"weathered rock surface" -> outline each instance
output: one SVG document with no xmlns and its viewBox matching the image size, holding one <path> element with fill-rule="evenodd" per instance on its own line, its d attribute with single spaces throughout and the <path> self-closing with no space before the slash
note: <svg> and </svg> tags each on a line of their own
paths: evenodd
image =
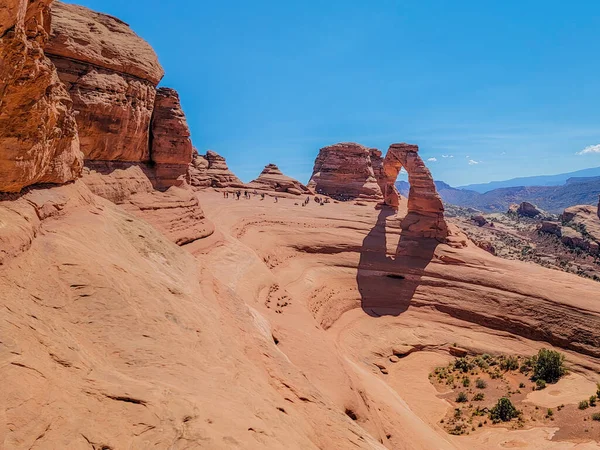
<svg viewBox="0 0 600 450">
<path fill-rule="evenodd" d="M 487 225 L 488 223 L 487 219 L 482 215 L 474 215 L 469 219 L 472 221 L 480 227 Z"/>
<path fill-rule="evenodd" d="M 536 218 L 544 213 L 534 205 L 528 202 L 522 202 L 519 206 L 516 211 L 518 215 L 531 218 Z"/>
<path fill-rule="evenodd" d="M 81 147 L 86 159 L 116 161 L 150 161 L 149 128 L 156 95 L 155 87 L 163 75 L 163 71 L 152 48 L 123 22 L 111 16 L 95 12 L 83 7 L 56 2 L 51 9 L 52 19 L 52 30 L 46 51 L 56 66 L 60 79 L 64 82 L 73 101 L 73 107 L 78 113 L 76 117 L 80 135 Z"/>
<path fill-rule="evenodd" d="M 559 237 L 562 235 L 561 224 L 557 222 L 549 221 L 542 221 L 539 230 L 541 232 L 549 234 L 553 234 Z"/>
<path fill-rule="evenodd" d="M 224 157 L 209 149 L 205 155 L 201 155 L 196 152 L 193 156 L 192 162 L 190 166 L 190 174 L 192 186 L 199 188 L 213 187 L 218 188 L 243 188 L 247 186 L 234 174 L 229 170 Z"/>
<path fill-rule="evenodd" d="M 295 195 L 308 194 L 312 192 L 297 180 L 283 174 L 276 164 L 267 164 L 257 179 L 254 180 L 247 184 L 248 189 L 264 190 L 269 191 L 289 193 Z"/>
<path fill-rule="evenodd" d="M 307 187 L 311 189 L 316 193 L 329 196 L 338 200 L 352 200 L 357 199 L 379 201 L 383 199 L 382 193 L 374 170 L 381 174 L 382 170 L 380 162 L 381 154 L 378 150 L 369 148 L 356 143 L 340 143 L 320 149 L 315 161 L 313 173 Z M 372 161 L 372 156 L 377 160 L 374 168 Z"/>
<path fill-rule="evenodd" d="M 384 161 L 384 168 L 386 179 L 386 186 L 384 194 L 386 204 L 394 208 L 398 208 L 399 202 L 399 197 L 394 185 L 397 177 L 402 167 L 407 171 L 410 185 L 410 190 L 408 200 L 408 212 L 402 222 L 402 230 L 407 236 L 430 238 L 445 240 L 450 233 L 444 217 L 444 207 L 438 194 L 431 174 L 418 154 L 418 146 L 404 143 L 390 145 Z"/>
<path fill-rule="evenodd" d="M 51 0 L 23 1 L 9 0 L 0 7 L 0 192 L 17 192 L 29 185 L 40 183 L 64 183 L 74 179 L 81 173 L 82 163 L 76 124 L 71 109 L 72 103 L 52 64 L 43 51 L 49 26 L 48 6 Z"/>
<path fill-rule="evenodd" d="M 82 180 L 93 193 L 119 205 L 126 210 L 145 220 L 154 226 L 172 241 L 179 245 L 183 245 L 208 236 L 214 232 L 214 225 L 206 218 L 197 198 L 192 189 L 183 189 L 173 186 L 165 192 L 155 190 L 152 182 L 147 175 L 154 173 L 143 165 L 133 163 L 113 162 L 95 162 L 91 166 L 84 169 Z"/>
<path fill-rule="evenodd" d="M 193 149 L 190 134 L 185 115 L 181 107 L 179 96 L 175 90 L 161 87 L 157 91 L 151 125 L 151 139 L 150 158 L 155 165 L 157 188 L 163 188 L 171 186 L 180 186 L 189 182 L 189 165 L 192 161 L 192 153 Z"/>
</svg>

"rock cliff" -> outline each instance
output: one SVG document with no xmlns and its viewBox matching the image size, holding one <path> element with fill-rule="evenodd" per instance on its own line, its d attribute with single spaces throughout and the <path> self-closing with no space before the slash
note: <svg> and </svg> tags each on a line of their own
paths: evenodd
<svg viewBox="0 0 600 450">
<path fill-rule="evenodd" d="M 155 88 L 163 75 L 163 71 L 152 48 L 123 22 L 113 17 L 92 11 L 84 7 L 55 2 L 51 8 L 52 29 L 46 51 L 58 69 L 59 76 L 66 86 L 76 111 L 82 150 L 87 160 L 149 161 L 149 129 L 155 98 Z"/>
<path fill-rule="evenodd" d="M 156 173 L 157 187 L 160 188 L 189 183 L 189 172 L 188 167 L 192 160 L 192 145 L 190 134 L 185 115 L 182 110 L 178 93 L 174 89 L 164 88 L 158 88 L 156 96 L 151 126 L 151 137 L 150 158 L 155 165 L 154 168 Z"/>
<path fill-rule="evenodd" d="M 26 186 L 41 183 L 65 183 L 79 176 L 82 166 L 82 159 L 76 125 L 71 108 L 72 103 L 51 62 L 44 54 L 44 48 L 50 23 L 48 12 L 49 0 L 25 1 L 9 0 L 0 7 L 0 192 L 18 192 Z"/>
<path fill-rule="evenodd" d="M 312 189 L 318 194 L 323 194 L 339 200 L 347 200 L 358 199 L 379 201 L 383 199 L 382 192 L 375 174 L 372 157 L 376 160 L 375 170 L 381 174 L 381 167 L 380 162 L 381 152 L 375 149 L 370 149 L 357 143 L 339 143 L 321 149 L 315 161 L 313 173 L 307 187 Z"/>
<path fill-rule="evenodd" d="M 253 189 L 287 193 L 295 195 L 309 194 L 311 191 L 297 180 L 283 174 L 276 164 L 267 164 L 259 176 L 259 177 L 248 184 L 248 189 Z"/>
</svg>

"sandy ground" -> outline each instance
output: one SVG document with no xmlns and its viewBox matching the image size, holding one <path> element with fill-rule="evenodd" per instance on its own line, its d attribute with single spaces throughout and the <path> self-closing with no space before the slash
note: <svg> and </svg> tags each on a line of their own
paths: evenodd
<svg viewBox="0 0 600 450">
<path fill-rule="evenodd" d="M 452 405 L 428 380 L 429 371 L 452 360 L 448 348 L 458 346 L 473 354 L 481 353 L 530 355 L 552 344 L 564 347 L 572 375 L 542 394 L 572 400 L 598 380 L 600 349 L 600 284 L 530 264 L 496 258 L 470 244 L 463 248 L 405 239 L 398 223 L 407 205 L 401 205 L 399 216 L 374 209 L 374 205 L 336 204 L 301 206 L 302 199 L 223 199 L 221 192 L 198 192 L 201 206 L 216 230 L 209 236 L 179 248 L 150 223 L 92 194 L 80 181 L 71 185 L 42 189 L 0 203 L 0 380 L 0 447 L 8 449 L 144 449 L 148 448 L 267 449 L 367 449 L 598 448 L 584 434 L 575 442 L 558 427 L 545 425 L 525 430 L 483 429 L 466 436 L 450 436 L 438 423 Z M 531 402 L 550 401 L 532 394 Z"/>
<path fill-rule="evenodd" d="M 406 304 L 380 316 L 364 307 L 365 297 L 371 294 L 360 289 L 373 289 L 384 298 L 403 298 L 403 293 L 386 279 L 362 287 L 359 275 L 365 237 L 374 226 L 380 213 L 372 205 L 336 204 L 302 206 L 292 199 L 268 200 L 224 200 L 219 194 L 204 192 L 199 197 L 208 218 L 220 225 L 220 243 L 207 250 L 189 248 L 201 259 L 213 261 L 211 269 L 216 277 L 241 294 L 246 293 L 247 302 L 270 322 L 280 350 L 322 391 L 344 409 L 351 410 L 360 425 L 389 448 L 598 448 L 594 443 L 552 441 L 556 428 L 540 427 L 528 430 L 485 429 L 467 436 L 451 436 L 438 425 L 451 406 L 429 382 L 428 375 L 433 368 L 452 360 L 447 348 L 455 343 L 474 352 L 532 354 L 547 343 L 529 339 L 528 333 L 502 331 L 471 314 L 472 305 L 465 304 L 490 295 L 489 291 L 507 286 L 507 295 L 540 296 L 551 303 L 567 305 L 575 300 L 598 313 L 589 300 L 600 293 L 600 286 L 590 283 L 584 286 L 583 296 L 552 296 L 540 285 L 529 281 L 515 290 L 515 284 L 520 284 L 519 274 L 530 271 L 534 276 L 543 277 L 550 272 L 525 263 L 501 261 L 474 247 L 457 251 L 439 247 L 435 256 L 419 267 L 409 267 L 408 273 L 416 278 L 421 270 L 419 282 L 409 288 L 410 294 Z M 577 399 L 595 385 L 596 360 L 570 352 L 568 358 L 577 372 L 541 394 L 548 397 L 557 389 L 561 404 Z M 441 274 L 464 282 L 471 280 L 470 295 L 443 309 L 437 301 L 448 296 Z M 393 255 L 401 237 L 395 216 L 386 217 L 387 230 L 385 242 L 379 244 L 388 256 Z M 568 288 L 579 289 L 580 279 L 566 275 L 557 282 L 567 281 Z M 491 273 L 505 278 L 494 285 L 479 282 Z M 267 288 L 258 281 L 266 270 L 274 284 Z M 440 267 L 444 256 L 461 263 Z M 400 352 L 408 355 L 396 362 L 391 362 L 389 357 Z M 537 391 L 530 400 L 541 406 L 548 400 L 536 397 Z M 509 316 L 515 307 L 510 305 L 498 315 Z M 453 313 L 454 308 L 463 308 L 465 313 Z M 375 267 L 369 275 L 383 271 Z M 514 319 L 515 324 L 524 320 L 523 316 Z"/>
</svg>

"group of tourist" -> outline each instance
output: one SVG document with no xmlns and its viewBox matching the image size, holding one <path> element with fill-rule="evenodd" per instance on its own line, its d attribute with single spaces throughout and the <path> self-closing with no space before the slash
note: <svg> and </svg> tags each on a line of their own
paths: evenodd
<svg viewBox="0 0 600 450">
<path fill-rule="evenodd" d="M 255 190 L 252 192 L 245 190 L 242 192 L 241 190 L 237 190 L 232 192 L 227 191 L 223 191 L 223 198 L 229 198 L 230 194 L 232 194 L 232 198 L 239 200 L 242 195 L 245 199 L 250 200 L 252 196 L 256 196 L 260 195 L 261 199 L 261 201 L 265 199 L 265 193 L 261 193 L 259 194 L 257 190 Z M 274 195 L 275 203 L 279 202 L 278 201 L 278 197 Z"/>
</svg>

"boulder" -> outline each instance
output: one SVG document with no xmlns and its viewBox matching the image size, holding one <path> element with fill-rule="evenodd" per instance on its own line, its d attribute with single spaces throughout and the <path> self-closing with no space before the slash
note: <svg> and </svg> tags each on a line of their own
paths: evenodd
<svg viewBox="0 0 600 450">
<path fill-rule="evenodd" d="M 46 56 L 43 49 L 46 43 L 49 24 L 48 6 L 51 0 L 18 1 L 8 0 L 0 6 L 0 192 L 18 192 L 26 186 L 41 183 L 61 184 L 78 178 L 82 168 L 82 158 L 76 124 L 72 110 L 72 103 L 51 62 Z"/>
<path fill-rule="evenodd" d="M 522 202 L 519 206 L 516 211 L 519 216 L 531 218 L 536 218 L 544 213 L 534 205 L 528 202 Z"/>
<path fill-rule="evenodd" d="M 180 186 L 189 181 L 188 167 L 192 160 L 192 145 L 190 134 L 185 115 L 182 110 L 178 93 L 173 89 L 161 87 L 157 91 L 151 125 L 151 139 L 150 158 L 155 165 L 156 179 L 156 187 L 160 189 L 172 186 Z"/>
<path fill-rule="evenodd" d="M 539 230 L 540 232 L 549 234 L 553 234 L 559 237 L 563 236 L 562 235 L 562 228 L 560 223 L 551 221 L 542 221 L 541 226 L 540 224 Z"/>
<path fill-rule="evenodd" d="M 264 190 L 278 192 L 285 192 L 296 195 L 309 194 L 310 190 L 304 185 L 297 180 L 283 174 L 276 164 L 267 164 L 257 179 L 254 180 L 247 185 L 248 189 Z"/>
<path fill-rule="evenodd" d="M 128 161 L 150 161 L 149 136 L 150 125 L 156 94 L 156 86 L 164 73 L 151 46 L 134 33 L 127 24 L 111 16 L 92 11 L 84 7 L 56 2 L 51 9 L 52 30 L 46 51 L 57 68 L 59 77 L 65 84 L 72 99 L 78 126 L 82 150 L 87 160 Z"/>
<path fill-rule="evenodd" d="M 472 216 L 471 216 L 470 220 L 480 227 L 482 227 L 488 224 L 488 222 L 486 218 L 482 215 L 474 215 Z"/>
<path fill-rule="evenodd" d="M 229 170 L 224 157 L 209 149 L 205 155 L 200 155 L 196 152 L 193 156 L 192 162 L 190 165 L 191 183 L 193 187 L 200 188 L 214 187 L 215 188 L 245 188 L 246 186 L 239 178 Z"/>
<path fill-rule="evenodd" d="M 581 233 L 569 227 L 564 227 L 562 230 L 562 234 L 561 241 L 566 245 L 573 248 L 578 248 L 587 251 L 589 250 L 589 243 Z"/>
<path fill-rule="evenodd" d="M 323 194 L 339 200 L 353 200 L 357 199 L 364 200 L 381 201 L 383 198 L 381 189 L 373 168 L 372 157 L 381 159 L 381 152 L 356 143 L 339 143 L 321 149 L 315 161 L 313 173 L 307 187 L 319 194 Z M 382 169 L 380 161 L 376 161 L 376 169 L 381 175 Z"/>
</svg>

